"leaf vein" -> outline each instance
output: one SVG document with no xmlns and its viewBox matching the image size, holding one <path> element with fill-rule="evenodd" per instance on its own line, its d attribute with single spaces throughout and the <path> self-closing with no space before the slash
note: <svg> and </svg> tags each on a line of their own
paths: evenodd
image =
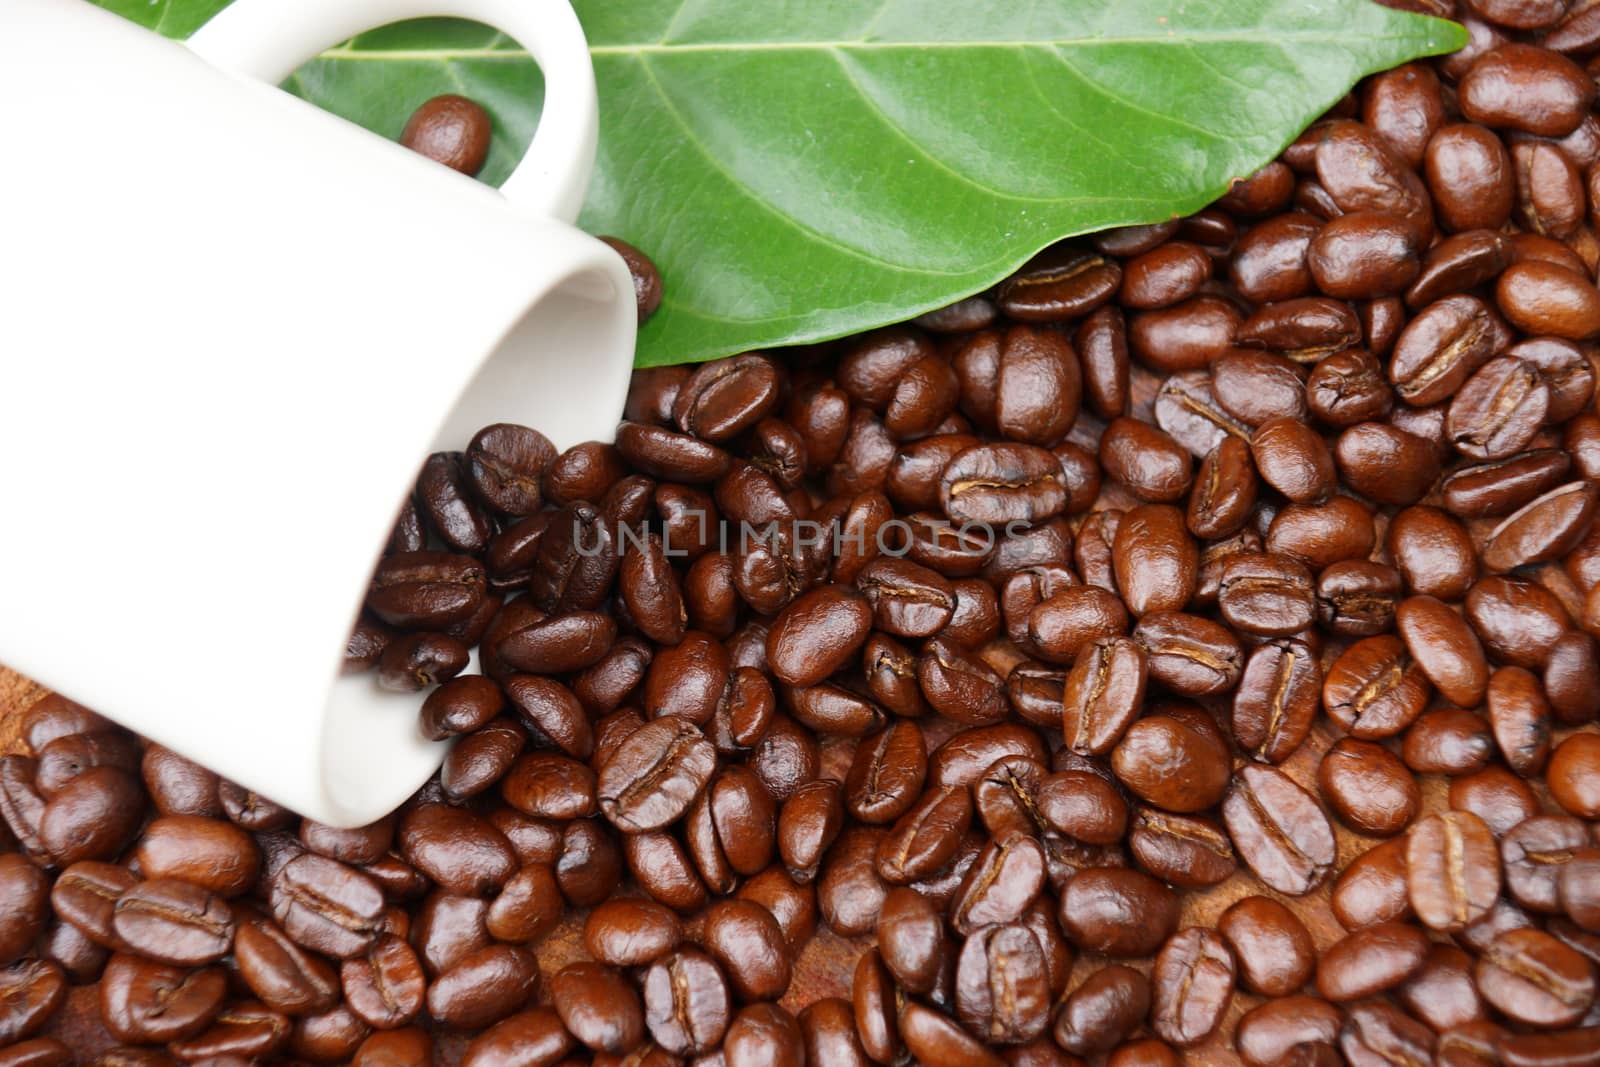
<svg viewBox="0 0 1600 1067">
<path fill-rule="evenodd" d="M 1034 196 L 1012 193 L 989 186 L 957 170 L 943 160 L 931 154 L 918 142 L 911 137 L 908 131 L 885 110 L 858 77 L 855 69 L 847 62 L 845 53 L 836 49 L 833 55 L 839 68 L 859 95 L 862 102 L 895 135 L 935 169 L 949 175 L 958 182 L 987 196 L 1020 203 L 1059 204 L 1064 198 Z"/>
<path fill-rule="evenodd" d="M 1077 78 L 1112 103 L 1120 105 L 1134 112 L 1205 137 L 1237 144 L 1242 143 L 1238 137 L 1218 131 L 1211 130 L 1179 117 L 1157 111 L 1136 101 L 1088 76 L 1071 61 L 1061 48 L 1053 48 L 1049 51 Z"/>
<path fill-rule="evenodd" d="M 662 103 L 665 112 L 682 132 L 687 143 L 706 160 L 707 164 L 745 198 L 785 225 L 813 241 L 874 266 L 930 276 L 958 276 L 963 273 L 912 267 L 881 258 L 849 245 L 844 244 L 795 218 L 770 201 L 763 193 L 735 175 L 703 142 L 673 102 L 646 58 L 641 56 L 639 60 L 641 69 Z"/>
</svg>

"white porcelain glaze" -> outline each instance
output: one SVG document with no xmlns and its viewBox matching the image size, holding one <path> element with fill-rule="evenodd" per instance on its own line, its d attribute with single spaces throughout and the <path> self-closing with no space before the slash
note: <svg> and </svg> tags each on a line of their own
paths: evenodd
<svg viewBox="0 0 1600 1067">
<path fill-rule="evenodd" d="M 183 47 L 79 0 L 7 0 L 0 4 L 0 97 L 12 101 L 0 170 L 0 645 L 1 661 L 294 810 L 334 825 L 361 825 L 392 809 L 435 769 L 445 750 L 416 731 L 417 696 L 379 692 L 369 676 L 338 677 L 339 660 L 374 562 L 423 457 L 437 447 L 460 447 L 478 426 L 500 420 L 539 426 L 561 447 L 611 436 L 625 396 L 636 327 L 631 279 L 618 255 L 572 226 L 592 169 L 596 137 L 595 87 L 581 28 L 564 0 L 238 0 Z M 422 15 L 466 16 L 500 28 L 539 59 L 548 84 L 544 116 L 529 155 L 499 193 L 283 93 L 272 85 L 321 48 L 379 24 Z"/>
</svg>

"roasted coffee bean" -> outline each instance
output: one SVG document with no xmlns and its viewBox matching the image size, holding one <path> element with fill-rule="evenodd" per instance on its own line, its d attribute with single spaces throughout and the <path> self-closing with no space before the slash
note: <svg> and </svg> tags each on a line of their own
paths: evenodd
<svg viewBox="0 0 1600 1067">
<path fill-rule="evenodd" d="M 1496 669 L 1491 675 L 1487 692 L 1489 722 L 1502 755 L 1510 767 L 1519 774 L 1530 777 L 1541 771 L 1550 751 L 1551 718 L 1549 705 L 1537 677 L 1523 667 L 1509 666 Z"/>
<path fill-rule="evenodd" d="M 1401 594 L 1401 575 L 1393 568 L 1383 564 L 1353 560 L 1333 564 L 1322 571 L 1317 578 L 1317 612 L 1319 624 L 1337 634 L 1352 637 L 1372 636 L 1391 628 L 1393 621 L 1394 607 Z"/>
<path fill-rule="evenodd" d="M 1035 445 L 1051 446 L 1061 440 L 1076 420 L 1082 395 L 1081 371 L 1075 352 L 1062 334 L 1050 329 L 1019 325 L 1008 329 L 1001 345 L 997 372 L 994 411 L 996 428 L 1002 437 Z"/>
<path fill-rule="evenodd" d="M 1442 126 L 1431 138 L 1425 150 L 1424 164 L 1427 181 L 1442 222 L 1452 231 L 1496 230 L 1510 218 L 1514 193 L 1511 161 L 1505 145 L 1488 129 L 1470 122 Z"/>
<path fill-rule="evenodd" d="M 940 501 L 946 515 L 956 524 L 981 524 L 994 528 L 1039 523 L 1061 513 L 1066 507 L 1065 477 L 1060 464 L 1048 451 L 1028 444 L 982 445 L 955 455 L 942 473 L 940 483 Z"/>
<path fill-rule="evenodd" d="M 1578 851 L 1590 845 L 1587 831 L 1580 821 L 1564 815 L 1541 815 L 1524 821 L 1505 834 L 1500 843 L 1506 889 L 1518 904 L 1530 910 L 1546 913 L 1559 913 L 1562 909 L 1559 896 L 1559 884 L 1565 867 Z"/>
<path fill-rule="evenodd" d="M 1325 815 L 1310 794 L 1282 772 L 1266 765 L 1245 765 L 1238 770 L 1222 803 L 1222 814 L 1237 852 L 1261 881 L 1269 887 L 1291 895 L 1303 895 L 1323 882 L 1331 872 L 1335 856 L 1334 835 Z"/>
<path fill-rule="evenodd" d="M 627 473 L 617 447 L 592 441 L 575 445 L 558 455 L 545 472 L 543 486 L 547 499 L 559 506 L 581 502 L 598 505 L 608 488 Z"/>
<path fill-rule="evenodd" d="M 1057 322 L 1081 317 L 1110 300 L 1122 283 L 1123 270 L 1115 260 L 1066 243 L 1046 248 L 996 289 L 996 302 L 1003 313 L 1012 318 L 1027 322 Z"/>
<path fill-rule="evenodd" d="M 107 947 L 119 947 L 119 941 L 112 927 L 115 901 L 139 882 L 139 877 L 124 867 L 96 861 L 84 861 L 70 866 L 60 873 L 50 891 L 50 905 L 59 917 L 72 924 L 95 944 Z M 19 919 L 25 919 L 28 913 L 27 905 L 19 901 L 20 906 L 14 914 Z M 27 933 L 29 943 L 37 935 L 38 929 L 20 928 Z M 29 872 L 38 870 L 30 864 L 23 864 Z"/>
<path fill-rule="evenodd" d="M 381 890 L 369 877 L 341 863 L 306 852 L 289 861 L 274 878 L 269 891 L 273 916 L 295 942 L 309 949 L 344 959 L 364 953 L 377 940 L 384 904 Z"/>
<path fill-rule="evenodd" d="M 448 798 L 461 799 L 480 794 L 501 780 L 510 769 L 528 740 L 526 731 L 508 716 L 502 715 L 482 728 L 460 739 L 446 756 L 440 775 L 441 788 Z"/>
<path fill-rule="evenodd" d="M 1112 594 L 1093 586 L 1073 586 L 1062 589 L 1031 608 L 1026 617 L 1026 625 L 1019 631 L 1025 646 L 1050 662 L 1071 665 L 1093 643 L 1125 634 L 1129 626 L 1128 613 L 1122 602 Z"/>
<path fill-rule="evenodd" d="M 1521 44 L 1506 44 L 1483 56 L 1464 75 L 1459 86 L 1459 103 L 1466 118 L 1490 127 L 1509 128 L 1540 136 L 1561 137 L 1574 131 L 1596 96 L 1593 84 L 1573 61 L 1556 53 Z"/>
<path fill-rule="evenodd" d="M 1313 579 L 1309 570 L 1295 559 L 1263 553 L 1240 553 L 1229 558 L 1222 568 L 1217 603 L 1225 620 L 1237 628 L 1256 635 L 1271 637 L 1288 636 L 1309 628 L 1315 619 Z"/>
<path fill-rule="evenodd" d="M 1441 485 L 1444 507 L 1461 518 L 1499 517 L 1511 513 L 1543 493 L 1561 484 L 1570 468 L 1570 460 L 1566 453 L 1552 450 L 1534 450 L 1508 459 L 1463 468 L 1445 478 Z"/>
<path fill-rule="evenodd" d="M 1119 781 L 1138 796 L 1163 809 L 1176 812 L 1198 812 L 1215 805 L 1228 787 L 1228 767 L 1211 738 L 1185 721 L 1162 715 L 1146 715 L 1128 728 L 1112 753 L 1112 767 Z"/>
<path fill-rule="evenodd" d="M 485 595 L 486 577 L 482 565 L 470 557 L 441 552 L 411 552 L 388 556 L 379 566 L 367 598 L 368 607 L 383 621 L 402 628 L 440 627 L 461 621 L 472 614 Z"/>
<path fill-rule="evenodd" d="M 417 502 L 430 526 L 454 552 L 477 554 L 485 550 L 494 531 L 492 520 L 471 493 L 471 484 L 467 475 L 465 457 L 460 453 L 441 452 L 431 455 L 424 464 L 417 480 Z"/>
<path fill-rule="evenodd" d="M 1595 981 L 1591 965 L 1581 955 L 1548 934 L 1536 929 L 1509 930 L 1496 937 L 1480 956 L 1474 970 L 1479 991 L 1491 1005 L 1516 1022 L 1543 1028 L 1558 1028 L 1576 1024 L 1595 998 Z"/>
<path fill-rule="evenodd" d="M 1080 652 L 1064 685 L 1062 702 L 1064 731 L 1068 747 L 1081 754 L 1103 754 L 1109 751 L 1138 714 L 1143 702 L 1147 673 L 1147 658 L 1144 648 L 1133 639 L 1113 637 L 1096 641 Z"/>
<path fill-rule="evenodd" d="M 1590 340 L 1600 333 L 1600 296 L 1585 274 L 1548 262 L 1525 261 L 1512 264 L 1499 278 L 1495 292 L 1497 306 L 1511 324 L 1530 334 L 1543 334 L 1574 341 Z"/>
<path fill-rule="evenodd" d="M 218 776 L 165 747 L 153 744 L 146 749 L 141 765 L 141 776 L 156 810 L 162 815 L 189 814 L 210 817 L 224 817 L 225 813 L 220 796 L 221 781 Z M 9 767 L 20 767 L 17 762 L 21 757 L 0 758 L 0 787 L 11 776 L 6 773 Z M 5 792 L 0 789 L 0 798 L 4 798 Z"/>
<path fill-rule="evenodd" d="M 1141 619 L 1134 632 L 1134 639 L 1146 650 L 1149 677 L 1183 696 L 1200 697 L 1232 689 L 1237 683 L 1243 667 L 1243 653 L 1236 639 L 1226 628 L 1204 617 L 1180 612 L 1154 612 Z"/>
<path fill-rule="evenodd" d="M 1090 844 L 1109 845 L 1121 840 L 1128 827 L 1128 807 L 1113 783 L 1094 773 L 1075 770 L 1066 770 L 1044 777 L 1032 799 L 1039 815 L 1050 828 Z"/>
<path fill-rule="evenodd" d="M 1480 460 L 1504 459 L 1523 450 L 1544 423 L 1549 407 L 1549 391 L 1543 379 L 1532 365 L 1512 357 L 1500 357 L 1485 363 L 1464 384 L 1451 403 L 1446 426 L 1453 446 L 1464 454 Z"/>
<path fill-rule="evenodd" d="M 539 977 L 538 964 L 531 952 L 521 946 L 494 945 L 471 952 L 440 973 L 426 991 L 426 1010 L 436 1021 L 457 1029 L 481 1029 L 509 1015 L 523 1006 L 537 988 Z"/>
<path fill-rule="evenodd" d="M 398 826 L 397 839 L 402 857 L 444 889 L 467 896 L 487 896 L 500 889 L 516 870 L 516 858 L 508 840 L 491 823 L 470 811 L 441 804 L 424 804 L 407 811 Z"/>
<path fill-rule="evenodd" d="M 1165 881 L 1180 888 L 1197 889 L 1216 885 L 1231 876 L 1237 870 L 1237 860 L 1227 836 L 1219 824 L 1207 818 L 1174 814 L 1150 807 L 1140 807 L 1132 820 L 1132 829 L 1128 836 L 1128 847 L 1136 863 Z"/>
<path fill-rule="evenodd" d="M 22 955 L 37 937 L 47 917 L 54 894 L 48 877 L 21 854 L 11 853 L 0 857 L 0 966 L 8 965 Z M 98 906 L 99 900 L 93 893 L 96 884 L 80 878 L 77 883 L 87 888 L 90 906 Z"/>
<path fill-rule="evenodd" d="M 378 682 L 381 687 L 397 692 L 410 692 L 422 690 L 452 678 L 465 668 L 469 660 L 470 651 L 463 643 L 445 634 L 416 633 L 399 636 L 387 646 L 378 663 Z"/>
<path fill-rule="evenodd" d="M 371 1035 L 371 1028 L 341 1004 L 327 1012 L 301 1017 L 296 1020 L 289 1039 L 291 1051 L 320 1062 L 338 1062 L 355 1055 L 361 1045 Z"/>
<path fill-rule="evenodd" d="M 390 1030 L 409 1024 L 422 1010 L 426 986 L 426 979 L 416 955 L 409 944 L 393 935 L 382 937 L 365 956 L 344 960 L 340 973 L 344 994 L 352 1012 L 375 1029 Z"/>
<path fill-rule="evenodd" d="M 1112 556 L 1116 585 L 1120 590 L 1130 613 L 1137 617 L 1152 612 L 1181 610 L 1192 596 L 1197 578 L 1198 548 L 1186 528 L 1183 516 L 1176 508 L 1164 505 L 1146 505 L 1127 512 L 1118 523 L 1114 538 Z"/>
<path fill-rule="evenodd" d="M 1545 775 L 1551 796 L 1562 809 L 1578 817 L 1592 820 L 1600 817 L 1600 780 L 1595 771 L 1600 765 L 1600 735 L 1580 731 L 1571 735 L 1554 748 Z"/>
<path fill-rule="evenodd" d="M 1482 700 L 1488 685 L 1488 669 L 1481 644 L 1467 623 L 1439 599 L 1429 596 L 1415 596 L 1400 602 L 1395 609 L 1397 630 L 1412 658 L 1444 697 L 1459 706 L 1472 708 Z"/>
<path fill-rule="evenodd" d="M 1347 1061 L 1357 1063 L 1430 1062 L 1434 1043 L 1434 1035 L 1428 1028 L 1385 1001 L 1373 999 L 1358 1002 L 1347 1010 L 1346 1021 L 1340 1033 L 1339 1049 Z"/>
<path fill-rule="evenodd" d="M 1313 236 L 1320 227 L 1320 220 L 1302 212 L 1291 212 L 1262 221 L 1244 232 L 1236 244 L 1231 262 L 1231 275 L 1237 289 L 1246 299 L 1258 303 L 1288 300 L 1304 296 L 1310 291 L 1312 283 L 1306 264 L 1307 249 Z"/>
<path fill-rule="evenodd" d="M 600 808 L 612 823 L 631 833 L 658 829 L 678 819 L 708 782 L 715 764 L 715 751 L 699 730 L 689 723 L 671 716 L 658 719 L 631 734 L 600 768 L 597 786 Z"/>
<path fill-rule="evenodd" d="M 1430 947 L 1421 968 L 1399 988 L 1398 997 L 1407 1010 L 1440 1033 L 1481 1022 L 1485 1013 L 1482 1002 L 1472 981 L 1472 957 L 1453 945 L 1435 944 Z"/>
<path fill-rule="evenodd" d="M 1379 739 L 1400 732 L 1422 712 L 1432 688 L 1426 675 L 1399 638 L 1384 635 L 1361 640 L 1350 646 L 1329 668 L 1322 690 L 1323 703 L 1332 718 L 1356 738 Z"/>
<path fill-rule="evenodd" d="M 113 766 L 98 766 L 87 770 L 73 778 L 45 804 L 38 815 L 37 832 L 39 845 L 57 865 L 65 866 L 83 860 L 108 860 L 119 854 L 133 838 L 141 813 L 142 795 L 135 778 L 128 772 Z"/>
<path fill-rule="evenodd" d="M 1367 558 L 1371 554 L 1376 538 L 1372 512 L 1367 506 L 1348 496 L 1336 495 L 1321 504 L 1290 503 L 1273 517 L 1267 531 L 1266 546 L 1268 551 L 1294 556 L 1316 571 L 1341 561 Z"/>
<path fill-rule="evenodd" d="M 916 1059 L 933 1067 L 956 1067 L 961 1064 L 970 1064 L 976 1067 L 1003 1067 L 1005 1061 L 974 1039 L 953 1020 L 938 1012 L 913 1001 L 906 1001 L 899 1010 L 897 1028 L 907 1048 Z M 760 1062 L 778 1062 L 771 1058 Z"/>
<path fill-rule="evenodd" d="M 1576 926 L 1592 934 L 1600 931 L 1600 892 L 1596 888 L 1596 878 L 1600 873 L 1600 848 L 1591 846 L 1576 850 L 1570 860 L 1561 866 L 1557 888 L 1557 899 L 1562 911 Z"/>
<path fill-rule="evenodd" d="M 1114 1048 L 1143 1022 L 1150 1008 L 1151 996 L 1150 983 L 1144 974 L 1129 967 L 1114 964 L 1095 971 L 1070 995 L 1058 1010 L 1053 1026 L 1053 1035 L 1058 1045 L 1076 1055 L 1086 1056 Z"/>
<path fill-rule="evenodd" d="M 774 674 L 784 683 L 797 686 L 815 685 L 853 657 L 860 648 L 871 625 L 871 609 L 864 597 L 835 588 L 823 588 L 807 593 L 786 608 L 774 623 L 767 640 L 767 656 Z"/>
<path fill-rule="evenodd" d="M 1282 763 L 1309 736 L 1318 708 L 1321 674 L 1316 657 L 1310 648 L 1296 640 L 1264 642 L 1249 654 L 1233 698 L 1232 725 L 1235 739 L 1255 757 L 1270 763 Z"/>
<path fill-rule="evenodd" d="M 235 926 L 233 916 L 220 897 L 199 886 L 174 879 L 156 879 L 132 886 L 113 905 L 112 929 L 121 943 L 141 955 L 161 962 L 184 966 L 199 966 L 218 960 L 231 949 Z"/>
<path fill-rule="evenodd" d="M 1414 826 L 1409 836 L 1406 864 L 1409 899 L 1419 918 L 1431 928 L 1447 931 L 1457 931 L 1483 917 L 1493 904 L 1500 888 L 1500 861 L 1493 835 L 1484 821 L 1466 810 L 1431 815 Z"/>
<path fill-rule="evenodd" d="M 877 938 L 882 959 L 900 985 L 912 993 L 927 994 L 933 989 L 938 977 L 941 955 L 951 949 L 946 943 L 942 917 L 936 905 L 914 889 L 900 887 L 888 892 L 877 923 Z M 1042 955 L 1037 962 L 1042 967 Z"/>
<path fill-rule="evenodd" d="M 1165 380 L 1156 394 L 1153 411 L 1157 425 L 1194 456 L 1203 458 L 1225 437 L 1248 438 L 1250 428 L 1220 405 L 1213 390 L 1211 375 L 1204 371 L 1191 371 L 1173 375 Z"/>
<path fill-rule="evenodd" d="M 1307 251 L 1307 265 L 1317 287 L 1325 294 L 1340 299 L 1369 299 L 1401 293 L 1415 280 L 1421 269 L 1415 220 L 1381 211 L 1354 211 L 1331 220 L 1312 238 Z"/>
<path fill-rule="evenodd" d="M 1474 773 L 1454 778 L 1449 784 L 1448 797 L 1452 809 L 1474 813 L 1482 818 L 1496 836 L 1502 835 L 1522 821 L 1538 812 L 1539 804 L 1532 789 L 1525 781 L 1495 764 Z"/>
<path fill-rule="evenodd" d="M 1101 438 L 1099 457 L 1107 477 L 1124 486 L 1137 497 L 1149 503 L 1169 503 L 1180 500 L 1187 494 L 1193 479 L 1192 461 L 1186 449 L 1164 431 L 1128 416 L 1122 416 L 1110 422 Z"/>
<path fill-rule="evenodd" d="M 340 986 L 337 972 L 318 956 L 300 948 L 276 923 L 264 919 L 240 923 L 234 940 L 234 955 L 240 975 L 252 993 L 271 1008 L 292 1015 L 314 1014 L 331 1009 L 339 1000 Z"/>
<path fill-rule="evenodd" d="M 678 391 L 673 407 L 673 419 L 684 432 L 709 442 L 721 442 L 736 436 L 770 413 L 781 400 L 782 373 L 777 364 L 761 353 L 747 353 L 700 364 Z"/>
<path fill-rule="evenodd" d="M 1493 573 L 1502 573 L 1520 567 L 1559 558 L 1575 547 L 1590 525 L 1600 495 L 1591 482 L 1570 482 L 1545 493 L 1506 518 L 1489 533 L 1483 544 L 1482 559 L 1485 568 Z"/>
<path fill-rule="evenodd" d="M 1231 1001 L 1235 983 L 1235 962 L 1231 950 L 1216 932 L 1192 926 L 1168 939 L 1157 956 L 1152 974 L 1151 1027 L 1158 1035 L 1177 1047 L 1186 1048 L 1199 1044 L 1215 1030 Z"/>
<path fill-rule="evenodd" d="M 1438 476 L 1438 464 L 1428 443 L 1414 435 L 1383 423 L 1367 422 L 1348 427 L 1339 437 L 1335 452 L 1340 474 L 1348 486 L 1379 503 L 1400 506 L 1413 504 L 1425 495 Z"/>
<path fill-rule="evenodd" d="M 1173 307 L 1138 313 L 1131 321 L 1129 335 L 1133 354 L 1159 372 L 1170 373 L 1204 368 L 1232 346 L 1243 315 L 1232 302 L 1203 294 Z"/>
<path fill-rule="evenodd" d="M 1051 994 L 1044 955 L 1033 932 L 1021 924 L 988 926 L 974 932 L 962 948 L 956 969 L 955 988 L 958 1015 L 968 1031 L 990 1045 L 1021 1045 L 1040 1035 L 1049 1023 Z"/>
<path fill-rule="evenodd" d="M 588 962 L 570 963 L 550 978 L 549 988 L 552 1004 L 566 1030 L 581 1044 L 596 1051 L 621 1054 L 637 1048 L 644 1039 L 645 1027 L 644 1011 L 639 994 L 617 971 L 606 965 Z"/>
<path fill-rule="evenodd" d="M 1238 348 L 1222 356 L 1210 368 L 1211 388 L 1219 405 L 1246 426 L 1254 428 L 1274 418 L 1286 417 L 1304 420 L 1306 410 L 1304 372 L 1286 358 L 1252 348 Z"/>
<path fill-rule="evenodd" d="M 220 1012 L 228 983 L 221 967 L 187 969 L 147 960 L 120 951 L 111 957 L 99 987 L 99 1011 L 107 1030 L 118 1040 L 139 1044 L 168 1042 L 196 1036 L 204 1030 Z M 66 995 L 63 984 L 59 995 Z"/>
<path fill-rule="evenodd" d="M 666 1051 L 679 1055 L 701 1053 L 714 1048 L 721 1042 L 730 1020 L 731 1009 L 725 980 L 714 962 L 703 952 L 694 948 L 684 948 L 654 963 L 646 974 L 643 986 L 646 1025 L 653 1040 Z"/>
<path fill-rule="evenodd" d="M 1600 714 L 1600 649 L 1588 634 L 1573 630 L 1565 633 L 1550 647 L 1542 679 L 1545 692 L 1557 721 L 1566 724 L 1590 721 Z"/>
<path fill-rule="evenodd" d="M 1381 844 L 1356 857 L 1340 874 L 1333 885 L 1331 900 L 1335 916 L 1347 930 L 1379 923 L 1409 918 L 1412 914 L 1408 896 L 1406 873 L 1407 840 L 1402 837 Z"/>
<path fill-rule="evenodd" d="M 946 785 L 930 789 L 916 805 L 897 820 L 886 836 L 876 845 L 875 870 L 884 881 L 894 884 L 905 884 L 923 879 L 935 873 L 954 856 L 971 823 L 973 808 L 970 789 L 963 782 L 960 786 Z"/>
<path fill-rule="evenodd" d="M 1325 950 L 1317 966 L 1317 989 L 1328 1000 L 1338 1002 L 1358 1000 L 1398 986 L 1420 970 L 1426 958 L 1429 942 L 1424 932 L 1406 923 L 1388 922 L 1363 927 L 1352 932 Z"/>
<path fill-rule="evenodd" d="M 1423 308 L 1437 299 L 1468 291 L 1495 278 L 1510 262 L 1510 249 L 1503 235 L 1487 229 L 1477 229 L 1457 234 L 1441 241 L 1424 255 L 1422 272 L 1405 294 L 1406 304 L 1414 309 Z"/>
<path fill-rule="evenodd" d="M 992 841 L 979 855 L 958 890 L 950 910 L 951 925 L 964 936 L 985 924 L 1015 922 L 1041 890 L 1045 876 L 1043 852 L 1036 840 L 1026 836 L 1015 836 L 1008 839 Z"/>
<path fill-rule="evenodd" d="M 73 1051 L 55 1038 L 41 1037 L 26 1040 L 16 1043 L 0 1054 L 0 1062 L 9 1067 L 67 1067 L 74 1062 Z"/>
<path fill-rule="evenodd" d="M 1242 346 L 1275 350 L 1298 363 L 1318 363 L 1360 342 L 1362 337 L 1361 323 L 1347 304 L 1327 297 L 1309 296 L 1265 304 L 1248 317 L 1238 330 L 1237 343 Z"/>
<path fill-rule="evenodd" d="M 1390 379 L 1401 399 L 1413 406 L 1424 406 L 1445 400 L 1452 396 L 1475 370 L 1489 359 L 1493 351 L 1496 324 L 1494 314 L 1481 300 L 1469 295 L 1458 295 L 1436 301 L 1412 319 L 1398 337 L 1389 371 Z"/>
<path fill-rule="evenodd" d="M 117 731 L 99 731 L 91 733 L 75 734 L 55 739 L 37 751 L 34 787 L 47 801 L 52 798 L 78 775 L 93 767 L 112 766 L 132 773 L 138 771 L 141 757 L 137 744 L 131 736 Z"/>
<path fill-rule="evenodd" d="M 1339 1037 L 1342 1016 L 1339 1009 L 1318 997 L 1293 994 L 1264 1002 L 1249 1011 L 1239 1020 L 1235 1035 L 1235 1045 L 1244 1062 L 1256 1067 L 1294 1063 L 1318 1064 L 1317 1060 L 1297 1060 L 1293 1058 L 1298 1049 L 1331 1048 Z"/>
<path fill-rule="evenodd" d="M 1418 783 L 1399 757 L 1375 742 L 1344 738 L 1334 744 L 1324 755 L 1318 767 L 1318 790 L 1345 824 L 1362 833 L 1377 836 L 1388 836 L 1402 831 L 1417 814 L 1422 800 Z"/>
<path fill-rule="evenodd" d="M 1440 509 L 1424 506 L 1405 508 L 1393 517 L 1386 538 L 1386 544 L 1395 565 L 1411 592 L 1452 601 L 1461 599 L 1476 576 L 1477 566 L 1471 539 L 1465 527 Z"/>
<path fill-rule="evenodd" d="M 878 875 L 873 861 L 887 835 L 887 831 L 874 827 L 854 827 L 842 833 L 825 861 L 817 887 L 818 906 L 824 920 L 835 932 L 845 936 L 854 936 L 873 930 L 889 887 Z"/>
<path fill-rule="evenodd" d="M 1153 877 L 1131 868 L 1087 868 L 1072 876 L 1061 891 L 1059 913 L 1062 930 L 1073 944 L 1082 950 L 1116 956 L 1143 956 L 1152 954 L 1177 928 L 1178 902 L 1175 893 Z"/>
<path fill-rule="evenodd" d="M 1302 922 L 1284 905 L 1269 897 L 1251 896 L 1242 898 L 1227 909 L 1218 920 L 1217 928 L 1232 950 L 1238 965 L 1238 978 L 1247 989 L 1267 997 L 1286 996 L 1301 988 L 1310 977 L 1316 962 L 1315 944 Z"/>
<path fill-rule="evenodd" d="M 402 145 L 428 158 L 469 176 L 475 176 L 483 166 L 490 149 L 492 125 L 490 116 L 478 103 L 458 95 L 440 95 L 426 101 L 409 118 L 398 140 Z"/>
<path fill-rule="evenodd" d="M 1228 436 L 1222 438 L 1202 460 L 1194 488 L 1188 498 L 1187 523 L 1190 532 L 1201 538 L 1213 539 L 1231 536 L 1240 530 L 1254 507 L 1257 499 L 1257 477 L 1248 447 L 1240 438 Z"/>
</svg>

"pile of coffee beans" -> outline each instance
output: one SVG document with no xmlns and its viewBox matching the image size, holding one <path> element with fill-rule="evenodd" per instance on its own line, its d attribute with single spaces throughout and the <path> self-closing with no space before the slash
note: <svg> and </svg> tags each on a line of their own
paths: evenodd
<svg viewBox="0 0 1600 1067">
<path fill-rule="evenodd" d="M 1559 0 L 1429 0 L 1472 30 L 1463 52 L 1372 77 L 1274 161 L 1197 216 L 1058 244 L 992 290 L 904 325 L 809 348 L 637 372 L 616 442 L 557 450 L 535 429 L 500 424 L 427 461 L 375 575 L 346 666 L 421 698 L 420 730 L 456 742 L 440 773 L 394 816 L 355 831 L 314 824 L 56 696 L 27 713 L 24 754 L 0 758 L 0 1065 L 224 1063 L 861 1065 L 1146 1067 L 1183 1063 L 1542 1066 L 1600 1064 L 1600 524 L 1600 418 L 1595 409 L 1600 207 L 1600 5 Z M 40 1037 L 74 985 L 92 985 L 108 1056 Z M 621 242 L 646 316 L 663 293 L 650 261 Z M 577 959 L 540 963 L 550 931 L 577 928 Z"/>
</svg>

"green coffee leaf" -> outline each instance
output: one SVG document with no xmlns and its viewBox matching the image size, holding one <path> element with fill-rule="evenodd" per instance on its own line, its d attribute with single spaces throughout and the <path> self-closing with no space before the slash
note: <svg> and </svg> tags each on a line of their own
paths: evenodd
<svg viewBox="0 0 1600 1067">
<path fill-rule="evenodd" d="M 905 318 L 987 288 L 1043 247 L 1064 236 L 1191 213 L 1267 161 L 1363 75 L 1464 44 L 1460 27 L 1357 0 L 1040 0 L 1030 3 L 953 3 L 948 0 L 812 0 L 794 5 L 724 0 L 577 0 L 601 87 L 602 133 L 599 167 L 581 223 L 593 232 L 621 235 L 653 256 L 666 278 L 666 301 L 640 335 L 639 365 L 705 360 L 737 351 L 832 338 Z M 493 30 L 467 23 L 427 20 L 384 28 L 332 49 L 297 71 L 286 87 L 319 105 L 392 138 L 421 101 L 447 91 L 475 98 L 493 113 L 498 129 L 484 179 L 503 180 L 537 125 L 542 83 L 526 54 Z M 223 0 L 102 0 L 105 5 L 178 37 L 193 31 Z"/>
</svg>

